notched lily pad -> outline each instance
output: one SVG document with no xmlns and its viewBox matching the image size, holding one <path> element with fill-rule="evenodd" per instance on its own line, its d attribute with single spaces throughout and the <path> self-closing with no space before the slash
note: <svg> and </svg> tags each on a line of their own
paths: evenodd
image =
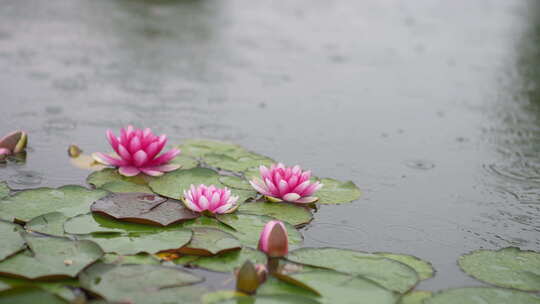
<svg viewBox="0 0 540 304">
<path fill-rule="evenodd" d="M 461 269 L 470 275 L 482 281 L 499 286 L 504 287 L 513 288 L 526 291 L 540 291 L 540 253 L 532 251 L 523 251 L 518 248 L 512 247 L 508 247 L 496 251 L 488 250 L 477 250 L 460 257 L 458 262 Z"/>
<path fill-rule="evenodd" d="M 247 151 L 245 154 L 241 154 L 235 157 L 227 154 L 211 153 L 205 155 L 204 158 L 205 163 L 213 167 L 225 170 L 239 173 L 244 171 L 252 167 L 263 165 L 268 166 L 275 162 L 271 159 L 255 154 L 250 154 L 249 155 Z"/>
<path fill-rule="evenodd" d="M 69 218 L 62 213 L 58 212 L 51 212 L 34 218 L 25 224 L 25 228 L 26 230 L 47 234 L 57 236 L 64 236 L 64 222 Z"/>
<path fill-rule="evenodd" d="M 233 235 L 217 229 L 209 228 L 192 228 L 193 236 L 190 242 L 179 250 L 180 253 L 188 255 L 210 256 L 230 251 L 239 250 L 242 245 Z"/>
<path fill-rule="evenodd" d="M 306 207 L 288 203 L 273 203 L 256 201 L 258 202 L 251 202 L 243 204 L 239 207 L 238 212 L 249 214 L 270 216 L 282 221 L 287 222 L 295 226 L 301 226 L 310 222 L 313 218 L 311 211 Z"/>
<path fill-rule="evenodd" d="M 68 185 L 56 189 L 52 188 L 41 188 L 22 191 L 0 202 L 0 218 L 11 221 L 14 220 L 20 222 L 27 222 L 36 217 L 46 213 L 55 212 L 60 212 L 69 217 L 74 216 L 88 212 L 89 207 L 91 203 L 107 195 L 108 191 L 98 190 L 90 190 L 80 186 Z"/>
<path fill-rule="evenodd" d="M 414 256 L 404 254 L 386 253 L 374 253 L 376 254 L 402 263 L 414 269 L 418 274 L 420 280 L 425 280 L 430 278 L 434 276 L 435 271 L 431 263 L 418 258 Z"/>
<path fill-rule="evenodd" d="M 183 203 L 177 200 L 164 198 L 153 194 L 141 193 L 113 193 L 92 204 L 91 209 L 92 212 L 110 216 L 118 220 L 127 221 L 141 224 L 145 224 L 161 226 L 166 226 L 183 221 L 195 218 L 200 215 L 193 212 L 185 207 Z"/>
<path fill-rule="evenodd" d="M 111 192 L 120 193 L 124 193 L 135 192 L 152 194 L 153 193 L 150 188 L 146 185 L 142 185 L 124 181 L 113 181 L 105 184 L 100 187 L 100 189 L 106 190 Z"/>
<path fill-rule="evenodd" d="M 451 289 L 436 293 L 431 297 L 424 300 L 423 304 L 456 304 L 454 303 L 467 304 L 486 303 L 493 304 L 506 304 L 510 303 L 515 304 L 536 304 L 540 303 L 540 297 L 529 293 L 506 289 L 485 287 L 471 287 L 469 288 L 461 288 Z"/>
<path fill-rule="evenodd" d="M 159 178 L 151 180 L 148 186 L 156 193 L 163 196 L 175 199 L 180 199 L 183 195 L 183 191 L 189 188 L 191 184 L 197 185 L 201 184 L 212 185 L 220 185 L 219 176 L 215 171 L 205 168 L 195 168 L 187 170 L 178 170 L 167 173 Z"/>
<path fill-rule="evenodd" d="M 4 259 L 21 250 L 25 248 L 25 241 L 20 233 L 20 226 L 0 221 L 0 237 L 2 244 L 0 247 L 0 260 L 4 260 Z"/>
<path fill-rule="evenodd" d="M 399 262 L 378 255 L 350 250 L 334 248 L 302 248 L 297 250 L 290 252 L 287 259 L 293 262 L 301 264 L 329 269 L 348 274 L 363 276 L 373 281 L 390 290 L 396 291 L 400 293 L 405 293 L 416 285 L 419 279 L 415 270 L 408 266 Z"/>
<path fill-rule="evenodd" d="M 219 255 L 211 257 L 202 257 L 190 261 L 182 258 L 173 261 L 174 263 L 195 266 L 206 269 L 219 272 L 231 272 L 240 267 L 248 260 L 255 264 L 266 264 L 267 260 L 266 255 L 259 251 L 248 248 L 244 248 L 241 250 L 223 253 Z"/>
<path fill-rule="evenodd" d="M 26 234 L 25 239 L 30 248 L 0 262 L 0 274 L 8 276 L 30 279 L 54 279 L 74 277 L 83 269 L 100 258 L 104 253 L 97 244 L 89 241 L 75 241 L 63 238 L 41 237 Z"/>
<path fill-rule="evenodd" d="M 318 203 L 323 204 L 337 204 L 351 202 L 358 199 L 362 195 L 360 190 L 352 181 L 343 182 L 333 179 L 328 178 L 324 178 L 319 181 L 324 184 L 323 188 L 322 188 L 313 195 L 319 197 Z"/>
<path fill-rule="evenodd" d="M 121 182 L 138 185 L 145 185 L 148 183 L 144 175 L 138 175 L 133 177 L 129 177 L 123 176 L 119 174 L 117 169 L 109 168 L 105 168 L 105 169 L 92 173 L 88 176 L 86 180 L 88 184 L 92 185 L 97 188 L 101 187 L 108 183 L 115 182 Z"/>
</svg>

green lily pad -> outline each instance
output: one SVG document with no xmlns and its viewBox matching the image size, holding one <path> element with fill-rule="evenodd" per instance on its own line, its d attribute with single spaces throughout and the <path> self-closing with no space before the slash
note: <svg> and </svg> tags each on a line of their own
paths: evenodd
<svg viewBox="0 0 540 304">
<path fill-rule="evenodd" d="M 75 287 L 79 285 L 77 280 L 72 279 L 56 281 L 39 281 L 22 279 L 14 278 L 0 277 L 0 291 L 9 290 L 7 289 L 22 287 L 33 287 L 40 288 L 56 295 L 68 301 L 74 301 L 76 297 L 72 290 L 68 287 Z M 37 301 L 40 303 L 42 301 Z"/>
<path fill-rule="evenodd" d="M 513 290 L 497 288 L 483 287 L 471 287 L 469 288 L 463 288 L 451 289 L 436 293 L 431 297 L 424 300 L 423 304 L 453 304 L 457 303 L 462 304 L 476 304 L 480 303 L 499 304 L 506 304 L 510 303 L 515 304 L 540 304 L 540 297 L 533 294 Z"/>
<path fill-rule="evenodd" d="M 80 280 L 81 286 L 95 294 L 100 296 L 111 302 L 150 303 L 178 303 L 179 300 L 183 303 L 194 303 L 185 298 L 181 297 L 174 298 L 173 295 L 182 295 L 182 292 L 175 292 L 177 287 L 185 286 L 195 284 L 203 281 L 204 279 L 178 268 L 155 265 L 115 265 L 98 263 L 93 265 L 80 274 Z M 201 293 L 199 293 L 194 298 L 200 298 Z M 197 292 L 202 292 L 198 288 Z M 188 292 L 185 296 L 189 296 Z"/>
<path fill-rule="evenodd" d="M 81 234 L 81 235 L 93 233 L 122 233 L 141 232 L 154 233 L 172 230 L 180 226 L 177 225 L 173 225 L 166 227 L 161 227 L 134 223 L 114 220 L 112 218 L 97 214 L 89 213 L 70 218 L 64 223 L 64 229 L 66 233 L 75 234 Z"/>
<path fill-rule="evenodd" d="M 275 219 L 269 216 L 253 215 L 249 214 L 234 213 L 216 216 L 218 220 L 234 228 L 236 231 L 230 233 L 240 240 L 245 246 L 256 248 L 259 240 L 260 234 L 266 223 Z M 303 239 L 302 235 L 296 230 L 294 226 L 284 221 L 284 223 L 288 233 L 289 247 L 293 248 L 297 247 L 302 243 Z"/>
<path fill-rule="evenodd" d="M 0 304 L 11 304 L 15 303 L 20 304 L 33 304 L 37 303 L 58 304 L 68 304 L 69 302 L 61 298 L 56 295 L 49 292 L 38 287 L 32 286 L 23 286 L 5 290 L 0 292 Z"/>
<path fill-rule="evenodd" d="M 129 182 L 118 180 L 120 181 L 113 181 L 106 183 L 99 188 L 105 190 L 112 192 L 119 193 L 127 193 L 131 192 L 146 193 L 151 194 L 153 193 L 149 186 L 145 185 L 141 185 Z"/>
<path fill-rule="evenodd" d="M 202 304 L 214 304 L 221 303 L 226 300 L 232 299 L 245 298 L 249 298 L 249 296 L 240 292 L 233 290 L 218 290 L 220 291 L 216 291 L 204 294 L 202 297 Z M 238 302 L 232 302 L 236 304 Z"/>
<path fill-rule="evenodd" d="M 4 259 L 25 248 L 25 241 L 22 237 L 20 233 L 20 227 L 16 225 L 0 221 L 0 237 L 2 244 L 0 247 L 0 261 Z"/>
<path fill-rule="evenodd" d="M 523 251 L 518 248 L 512 247 L 508 247 L 497 251 L 487 250 L 478 250 L 460 257 L 458 262 L 461 269 L 470 275 L 482 281 L 499 286 L 513 288 L 526 291 L 540 291 L 540 253 L 531 251 Z"/>
<path fill-rule="evenodd" d="M 230 189 L 233 196 L 238 196 L 237 204 L 241 204 L 245 202 L 250 199 L 256 198 L 258 194 L 257 193 L 256 191 L 252 190 L 244 190 L 234 189 Z"/>
<path fill-rule="evenodd" d="M 402 263 L 414 269 L 418 274 L 420 280 L 425 280 L 430 278 L 434 276 L 435 271 L 433 268 L 432 264 L 426 261 L 420 259 L 414 256 L 402 254 L 386 253 L 374 253 L 376 254 Z"/>
<path fill-rule="evenodd" d="M 181 165 L 180 169 L 183 170 L 188 170 L 194 168 L 198 166 L 198 161 L 192 157 L 191 157 L 184 155 L 180 155 L 175 158 L 168 163 L 173 164 L 177 164 Z"/>
<path fill-rule="evenodd" d="M 0 202 L 0 218 L 12 221 L 13 220 L 23 222 L 27 222 L 36 217 L 46 213 L 55 212 L 59 212 L 70 217 L 88 212 L 90 204 L 95 201 L 108 194 L 108 192 L 101 190 L 90 190 L 80 186 L 68 185 L 56 189 L 52 188 L 41 188 L 22 191 Z"/>
<path fill-rule="evenodd" d="M 236 155 L 245 153 L 245 149 L 238 145 L 226 142 L 212 140 L 198 139 L 188 139 L 181 145 L 179 147 L 184 155 L 200 158 L 210 153 L 221 153 L 231 155 Z"/>
<path fill-rule="evenodd" d="M 121 181 L 122 182 L 134 184 L 139 185 L 145 185 L 148 183 L 144 175 L 139 175 L 132 177 L 127 177 L 119 174 L 117 169 L 109 168 L 105 168 L 105 169 L 91 173 L 86 180 L 88 184 L 92 185 L 97 188 L 101 187 L 108 183 Z"/>
<path fill-rule="evenodd" d="M 260 166 L 261 165 L 269 166 L 275 162 L 271 159 L 253 154 L 243 154 L 235 157 L 225 154 L 213 153 L 204 155 L 204 161 L 210 166 L 221 169 L 234 172 L 242 172 L 252 167 Z"/>
<path fill-rule="evenodd" d="M 119 265 L 130 264 L 146 264 L 159 265 L 161 261 L 153 255 L 144 253 L 140 254 L 132 255 L 120 255 L 112 253 L 106 253 L 100 260 L 102 263 Z"/>
<path fill-rule="evenodd" d="M 83 269 L 87 266 L 100 258 L 104 254 L 99 246 L 92 242 L 88 241 L 75 241 L 63 238 L 33 236 L 28 234 L 24 236 L 30 249 L 19 253 L 0 262 L 0 274 L 8 276 L 19 277 L 30 279 L 44 279 L 74 277 Z"/>
<path fill-rule="evenodd" d="M 426 299 L 432 296 L 432 292 L 426 291 L 411 291 L 404 295 L 403 295 L 398 304 L 423 304 L 425 299 Z"/>
<path fill-rule="evenodd" d="M 351 202 L 358 199 L 362 195 L 360 190 L 352 181 L 343 182 L 333 179 L 328 178 L 324 178 L 319 181 L 325 185 L 313 195 L 319 198 L 317 202 L 321 204 L 337 204 Z"/>
<path fill-rule="evenodd" d="M 398 294 L 390 291 L 371 281 L 363 278 L 348 275 L 329 270 L 317 270 L 315 271 L 293 274 L 290 276 L 297 280 L 305 283 L 312 287 L 320 293 L 323 297 L 318 297 L 314 294 L 306 290 L 291 284 L 270 277 L 257 291 L 257 295 L 275 295 L 284 294 L 308 297 L 316 300 L 324 304 L 336 304 L 334 303 L 347 304 L 370 303 L 385 304 L 396 303 L 399 298 Z"/>
<path fill-rule="evenodd" d="M 180 249 L 190 241 L 192 234 L 190 230 L 183 229 L 179 230 L 164 231 L 156 233 L 133 233 L 128 235 L 108 234 L 80 236 L 81 239 L 86 239 L 91 240 L 99 245 L 106 253 L 116 253 L 122 255 L 134 255 L 142 252 L 151 253 L 156 253 L 160 251 Z"/>
<path fill-rule="evenodd" d="M 320 304 L 320 302 L 314 299 L 309 298 L 297 295 L 259 295 L 250 297 L 243 296 L 239 296 L 226 300 L 215 302 L 211 302 L 209 303 L 228 304 Z"/>
<path fill-rule="evenodd" d="M 219 176 L 219 181 L 224 185 L 230 188 L 238 189 L 243 190 L 253 190 L 253 188 L 249 183 L 248 181 L 242 178 L 235 176 Z"/>
<path fill-rule="evenodd" d="M 0 181 L 0 199 L 1 199 L 5 197 L 9 196 L 10 192 L 10 190 L 6 182 L 4 181 Z"/>
<path fill-rule="evenodd" d="M 25 224 L 25 228 L 26 230 L 57 236 L 64 236 L 64 231 L 63 224 L 69 218 L 62 213 L 58 212 L 51 212 L 34 218 Z"/>
<path fill-rule="evenodd" d="M 197 185 L 201 184 L 212 185 L 220 185 L 219 176 L 215 171 L 205 168 L 195 168 L 187 170 L 177 170 L 166 174 L 159 178 L 152 180 L 149 185 L 154 192 L 160 195 L 176 199 L 183 197 L 183 191 L 189 188 L 191 184 Z"/>
<path fill-rule="evenodd" d="M 216 256 L 210 257 L 201 257 L 187 264 L 214 271 L 221 272 L 231 272 L 236 269 L 241 267 L 246 260 L 250 260 L 254 264 L 266 264 L 267 259 L 265 254 L 259 251 L 252 249 L 248 248 L 244 248 L 241 250 L 231 252 L 227 252 Z M 176 263 L 180 265 L 179 261 L 172 261 Z"/>
<path fill-rule="evenodd" d="M 193 212 L 185 207 L 181 201 L 164 198 L 153 194 L 141 193 L 113 193 L 93 203 L 91 207 L 91 212 L 107 215 L 116 219 L 126 221 L 137 223 L 161 226 L 166 226 L 190 219 L 196 218 L 200 215 Z"/>
<path fill-rule="evenodd" d="M 333 270 L 354 275 L 359 275 L 367 278 L 390 290 L 404 293 L 414 287 L 418 282 L 418 276 L 415 270 L 408 266 L 399 262 L 378 255 L 343 249 L 331 248 L 303 248 L 290 252 L 286 259 L 296 263 L 319 267 Z"/>
<path fill-rule="evenodd" d="M 273 217 L 279 220 L 287 222 L 295 226 L 300 226 L 309 223 L 313 219 L 313 215 L 307 207 L 286 203 L 253 202 L 252 202 L 241 205 L 238 210 L 240 213 L 259 215 L 265 215 Z"/>
<path fill-rule="evenodd" d="M 180 253 L 190 255 L 212 256 L 224 252 L 238 250 L 242 247 L 241 242 L 232 235 L 221 230 L 210 228 L 193 228 L 193 237 L 189 243 L 179 250 Z"/>
</svg>

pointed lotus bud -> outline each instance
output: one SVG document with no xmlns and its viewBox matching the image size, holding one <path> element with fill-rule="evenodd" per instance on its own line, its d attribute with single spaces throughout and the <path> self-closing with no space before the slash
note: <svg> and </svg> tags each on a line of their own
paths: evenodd
<svg viewBox="0 0 540 304">
<path fill-rule="evenodd" d="M 253 264 L 248 260 L 247 260 L 240 269 L 237 274 L 237 279 L 236 286 L 236 290 L 247 294 L 254 294 L 260 284 L 259 275 L 258 277 L 257 271 Z"/>
<path fill-rule="evenodd" d="M 13 153 L 19 153 L 25 150 L 27 145 L 28 140 L 28 136 L 26 132 L 21 132 L 21 135 L 14 149 L 13 148 Z"/>
<path fill-rule="evenodd" d="M 0 148 L 0 161 L 6 160 L 5 159 L 6 157 L 11 154 L 9 149 L 4 148 Z"/>
<path fill-rule="evenodd" d="M 266 253 L 270 257 L 282 257 L 288 254 L 288 237 L 286 229 L 284 224 L 280 221 L 269 221 L 264 227 L 261 233 L 258 245 L 258 249 Z"/>
<path fill-rule="evenodd" d="M 255 267 L 256 272 L 259 280 L 259 284 L 261 284 L 265 282 L 267 278 L 268 270 L 265 264 L 256 264 Z"/>
<path fill-rule="evenodd" d="M 27 142 L 27 135 L 25 132 L 21 131 L 16 131 L 7 135 L 0 139 L 0 148 L 2 148 L 6 149 L 10 151 L 10 153 L 18 153 L 24 150 L 26 146 Z"/>
<path fill-rule="evenodd" d="M 73 144 L 68 147 L 68 154 L 71 158 L 75 158 L 81 155 L 82 151 L 77 145 L 76 145 Z"/>
</svg>

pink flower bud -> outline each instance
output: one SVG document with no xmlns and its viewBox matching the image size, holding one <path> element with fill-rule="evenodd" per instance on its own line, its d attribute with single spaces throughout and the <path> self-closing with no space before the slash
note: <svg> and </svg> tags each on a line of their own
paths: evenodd
<svg viewBox="0 0 540 304">
<path fill-rule="evenodd" d="M 288 238 L 287 231 L 284 224 L 280 221 L 269 221 L 264 227 L 261 233 L 258 245 L 258 249 L 266 253 L 270 257 L 282 257 L 288 254 Z"/>
</svg>

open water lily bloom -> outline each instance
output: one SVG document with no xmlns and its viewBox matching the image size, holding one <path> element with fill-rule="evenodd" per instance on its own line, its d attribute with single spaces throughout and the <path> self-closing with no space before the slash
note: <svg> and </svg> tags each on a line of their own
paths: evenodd
<svg viewBox="0 0 540 304">
<path fill-rule="evenodd" d="M 219 214 L 230 213 L 236 210 L 238 206 L 236 203 L 239 198 L 238 196 L 232 196 L 231 191 L 227 188 L 218 188 L 213 185 L 207 186 L 202 184 L 198 186 L 191 185 L 189 189 L 184 191 L 184 203 L 187 208 L 193 211 L 202 213 L 207 212 L 213 214 Z"/>
<path fill-rule="evenodd" d="M 103 164 L 118 167 L 119 173 L 125 176 L 134 176 L 143 173 L 152 176 L 159 176 L 167 172 L 180 168 L 179 164 L 170 164 L 168 163 L 182 152 L 178 149 L 174 148 L 164 153 L 160 154 L 167 142 L 167 136 L 163 135 L 157 136 L 152 133 L 151 129 L 147 128 L 143 129 L 137 129 L 132 126 L 120 129 L 120 137 L 116 137 L 110 129 L 106 133 L 109 142 L 119 158 L 109 155 L 105 153 L 97 152 L 93 154 L 93 158 L 97 161 Z"/>
<path fill-rule="evenodd" d="M 264 166 L 260 166 L 260 178 L 255 178 L 249 182 L 255 190 L 269 198 L 269 200 L 276 202 L 281 201 L 285 201 L 293 203 L 313 203 L 319 199 L 312 195 L 324 185 L 318 181 L 313 183 L 310 181 L 311 171 L 304 171 L 297 165 L 293 167 L 286 167 L 281 163 L 277 164 L 272 164 L 270 168 Z"/>
</svg>

